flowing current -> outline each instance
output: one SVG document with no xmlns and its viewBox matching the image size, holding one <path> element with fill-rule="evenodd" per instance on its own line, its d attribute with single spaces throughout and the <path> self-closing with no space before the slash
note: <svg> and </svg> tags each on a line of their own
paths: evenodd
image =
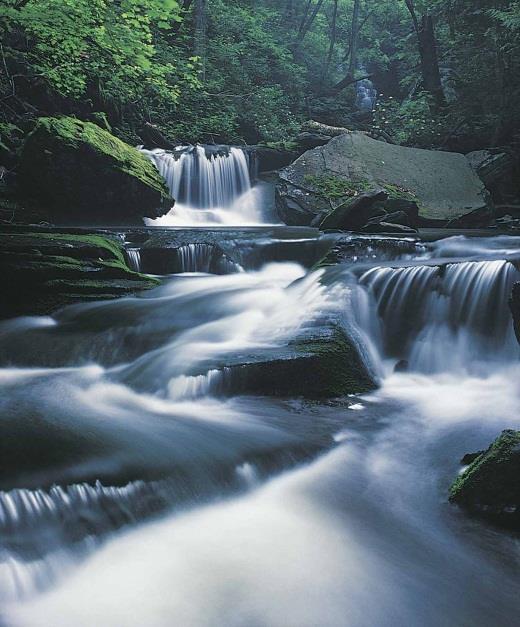
<svg viewBox="0 0 520 627">
<path fill-rule="evenodd" d="M 274 247 L 263 246 L 263 264 L 248 254 L 234 259 L 221 234 L 229 265 L 214 272 L 207 263 L 207 249 L 186 248 L 176 253 L 176 273 L 165 276 L 161 286 L 138 297 L 66 307 L 51 317 L 13 319 L 0 324 L 0 459 L 0 624 L 4 627 L 115 627 L 126 626 L 260 627 L 487 626 L 514 624 L 519 611 L 517 539 L 470 519 L 447 503 L 447 491 L 464 453 L 484 449 L 503 428 L 520 428 L 520 350 L 507 304 L 513 283 L 517 280 L 518 238 L 451 238 L 428 244 L 404 242 L 388 255 L 384 240 L 352 239 L 357 251 L 337 266 L 316 270 L 295 262 L 273 261 Z M 238 364 L 281 358 L 293 341 L 318 327 L 331 318 L 343 327 L 379 385 L 373 393 L 322 403 L 239 394 Z M 136 267 L 147 262 L 128 248 Z"/>
<path fill-rule="evenodd" d="M 146 223 L 151 226 L 197 226 L 220 225 L 248 226 L 268 223 L 264 214 L 268 196 L 273 193 L 269 185 L 260 183 L 253 186 L 251 180 L 255 164 L 250 162 L 251 158 L 241 149 L 236 147 L 223 147 L 219 150 L 215 150 L 199 146 L 181 146 L 173 151 L 140 149 L 151 160 L 165 180 L 172 196 L 176 202 L 170 212 L 158 219 L 147 219 Z"/>
</svg>

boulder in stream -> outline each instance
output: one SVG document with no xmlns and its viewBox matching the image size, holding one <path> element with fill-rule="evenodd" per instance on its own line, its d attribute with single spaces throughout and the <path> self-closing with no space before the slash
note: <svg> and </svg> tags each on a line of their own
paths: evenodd
<svg viewBox="0 0 520 627">
<path fill-rule="evenodd" d="M 0 285 L 3 296 L 0 306 L 0 319 L 23 315 L 46 315 L 65 305 L 86 301 L 115 298 L 158 286 L 159 280 L 133 271 L 127 265 L 122 243 L 115 237 L 94 233 L 86 234 L 27 231 L 0 232 Z"/>
<path fill-rule="evenodd" d="M 416 212 L 418 226 L 479 226 L 488 224 L 493 214 L 491 200 L 483 183 L 472 169 L 467 159 L 461 154 L 404 147 L 378 141 L 361 132 L 348 132 L 335 137 L 327 144 L 307 151 L 292 164 L 280 171 L 277 187 L 277 208 L 280 218 L 288 225 L 307 225 L 325 220 L 327 216 L 357 196 L 384 190 L 391 200 L 407 201 L 408 211 Z M 384 208 L 388 214 L 398 210 L 394 207 Z"/>
<path fill-rule="evenodd" d="M 223 370 L 223 391 L 234 394 L 259 394 L 268 396 L 287 397 L 297 396 L 310 399 L 337 398 L 348 394 L 365 393 L 377 387 L 374 377 L 370 374 L 357 349 L 340 324 L 333 320 L 323 320 L 304 331 L 284 348 L 271 349 L 248 356 L 244 355 L 234 358 L 226 364 Z"/>
<path fill-rule="evenodd" d="M 476 455 L 472 462 L 453 484 L 450 491 L 450 501 L 459 505 L 470 513 L 484 518 L 498 525 L 513 529 L 520 530 L 520 431 L 510 430 L 505 430 L 491 445 L 485 452 Z"/>
<path fill-rule="evenodd" d="M 143 216 L 154 218 L 167 212 L 174 205 L 164 181 L 150 160 L 138 151 L 95 124 L 68 117 L 56 118 L 40 118 L 24 145 L 20 165 L 19 186 L 22 193 L 47 210 L 52 221 L 59 224 L 141 224 Z"/>
</svg>

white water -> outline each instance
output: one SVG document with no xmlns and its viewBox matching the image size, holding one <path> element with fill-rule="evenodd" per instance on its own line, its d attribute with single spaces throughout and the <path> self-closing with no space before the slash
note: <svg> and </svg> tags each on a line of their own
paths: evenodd
<svg viewBox="0 0 520 627">
<path fill-rule="evenodd" d="M 520 609 L 517 567 L 520 555 L 516 540 L 468 519 L 445 502 L 462 454 L 486 447 L 503 428 L 520 428 L 520 365 L 506 299 L 518 273 L 509 261 L 494 259 L 443 264 L 434 258 L 442 246 L 451 257 L 455 241 L 436 244 L 412 266 L 408 255 L 404 268 L 386 262 L 359 270 L 308 274 L 297 264 L 269 264 L 259 271 L 216 276 L 178 276 L 143 297 L 71 307 L 51 319 L 27 319 L 0 325 L 0 354 L 16 342 L 18 359 L 32 357 L 38 345 L 39 368 L 6 367 L 0 370 L 0 436 L 12 438 L 2 449 L 6 472 L 15 464 L 18 487 L 76 483 L 76 487 L 5 492 L 0 498 L 11 540 L 4 543 L 4 603 L 0 618 L 8 627 L 114 627 L 186 625 L 196 627 L 400 627 L 404 625 L 485 627 L 512 624 Z M 337 312 L 381 378 L 381 389 L 344 405 L 321 406 L 254 398 L 218 398 L 228 358 L 281 347 L 315 319 Z M 110 479 L 137 473 L 147 486 L 156 471 L 172 480 L 173 492 L 159 498 L 173 510 L 144 525 L 135 508 L 146 487 L 110 488 Z M 328 443 L 321 455 L 308 453 L 308 462 L 291 469 L 295 446 L 312 446 L 324 440 Z M 75 543 L 62 531 L 56 518 L 70 519 L 73 530 L 83 526 L 73 513 L 81 511 L 90 524 Z M 31 462 L 43 451 L 71 449 L 71 455 L 41 468 Z M 470 255 L 480 245 L 491 256 L 513 244 L 493 241 L 493 245 L 472 241 Z M 106 498 L 120 515 L 126 505 L 130 515 L 108 526 Z M 88 474 L 104 477 L 103 484 L 88 488 L 81 483 Z M 408 359 L 408 373 L 390 374 L 397 359 Z M 44 361 L 56 348 L 63 363 L 49 367 Z M 118 528 L 134 516 L 134 527 Z"/>
<path fill-rule="evenodd" d="M 247 226 L 265 224 L 262 209 L 265 192 L 265 187 L 260 185 L 252 187 L 248 159 L 244 151 L 232 146 L 223 154 L 216 153 L 207 156 L 203 145 L 194 147 L 180 147 L 176 151 L 170 152 L 158 149 L 152 150 L 142 150 L 152 161 L 166 181 L 172 197 L 176 200 L 176 204 L 168 214 L 156 219 L 145 219 L 146 224 L 150 226 L 186 226 L 235 225 Z"/>
</svg>

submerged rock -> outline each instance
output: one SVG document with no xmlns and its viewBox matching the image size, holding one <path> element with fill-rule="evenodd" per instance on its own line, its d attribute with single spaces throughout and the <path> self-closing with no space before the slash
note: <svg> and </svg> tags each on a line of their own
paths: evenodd
<svg viewBox="0 0 520 627">
<path fill-rule="evenodd" d="M 299 396 L 309 399 L 334 398 L 350 394 L 367 392 L 376 388 L 376 383 L 363 362 L 356 348 L 340 325 L 328 320 L 307 330 L 284 348 L 248 356 L 238 357 L 224 366 L 223 391 L 235 394 L 259 394 L 270 396 L 290 397 Z"/>
<path fill-rule="evenodd" d="M 128 145 L 97 125 L 72 118 L 40 118 L 24 144 L 20 166 L 19 186 L 20 192 L 48 211 L 52 221 L 61 224 L 140 224 L 144 216 L 154 218 L 167 212 L 173 204 L 164 181 L 150 160 L 133 147 Z"/>
<path fill-rule="evenodd" d="M 459 505 L 469 512 L 487 519 L 494 523 L 520 531 L 520 431 L 505 430 L 491 445 L 485 452 L 477 455 L 470 465 L 457 479 L 453 484 L 450 491 L 450 501 Z"/>
<path fill-rule="evenodd" d="M 419 226 L 477 226 L 487 224 L 493 215 L 489 195 L 483 183 L 471 168 L 468 160 L 461 154 L 402 147 L 375 140 L 360 132 L 344 132 L 323 146 L 307 151 L 292 164 L 280 171 L 276 197 L 279 216 L 288 225 L 309 225 L 318 218 L 322 221 L 329 214 L 360 194 L 384 190 L 391 200 L 406 201 L 406 205 L 383 207 L 387 213 L 403 210 L 415 214 Z"/>
<path fill-rule="evenodd" d="M 115 238 L 94 234 L 28 232 L 0 232 L 0 284 L 3 296 L 0 306 L 0 319 L 21 315 L 48 314 L 65 305 L 88 300 L 110 299 L 129 294 L 158 285 L 159 281 L 131 270 L 126 263 L 122 244 Z"/>
</svg>

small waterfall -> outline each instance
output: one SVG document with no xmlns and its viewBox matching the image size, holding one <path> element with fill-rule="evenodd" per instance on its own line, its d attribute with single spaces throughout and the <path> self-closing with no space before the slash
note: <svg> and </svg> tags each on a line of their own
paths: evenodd
<svg viewBox="0 0 520 627">
<path fill-rule="evenodd" d="M 377 98 L 377 92 L 371 80 L 369 79 L 365 79 L 356 83 L 356 106 L 363 112 L 373 112 Z M 366 73 L 366 69 L 362 68 L 359 70 L 363 73 Z"/>
<path fill-rule="evenodd" d="M 199 272 L 219 274 L 226 274 L 244 271 L 240 265 L 235 263 L 214 246 L 202 243 L 184 245 L 176 249 L 178 260 L 179 272 Z"/>
<path fill-rule="evenodd" d="M 170 152 L 158 149 L 150 150 L 140 149 L 144 154 L 149 157 L 165 180 L 172 196 L 176 201 L 176 205 L 167 215 L 155 220 L 147 220 L 147 224 L 154 226 L 180 226 L 206 224 L 233 224 L 238 225 L 257 224 L 262 222 L 257 209 L 251 183 L 251 173 L 254 169 L 254 163 L 250 163 L 252 158 L 242 149 L 235 147 L 222 147 L 215 149 L 198 145 L 179 148 Z"/>
<path fill-rule="evenodd" d="M 376 267 L 364 272 L 357 282 L 373 300 L 381 327 L 380 340 L 382 351 L 388 357 L 407 360 L 411 369 L 427 373 L 460 370 L 479 372 L 487 364 L 508 363 L 520 357 L 520 351 L 514 335 L 508 301 L 513 283 L 520 279 L 520 273 L 509 261 L 494 260 L 405 267 Z M 373 326 L 366 334 L 377 340 L 378 333 L 374 331 Z"/>
<path fill-rule="evenodd" d="M 133 249 L 126 249 L 125 253 L 126 253 L 127 262 L 130 269 L 137 272 L 141 272 L 141 256 L 140 249 L 137 248 Z"/>
</svg>

